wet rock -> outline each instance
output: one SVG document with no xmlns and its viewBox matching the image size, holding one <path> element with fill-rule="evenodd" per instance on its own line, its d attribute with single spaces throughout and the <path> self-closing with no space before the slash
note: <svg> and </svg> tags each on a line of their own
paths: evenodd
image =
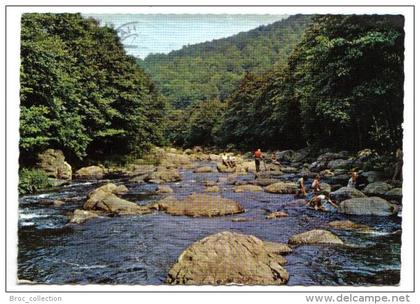
<svg viewBox="0 0 420 304">
<path fill-rule="evenodd" d="M 275 211 L 277 212 L 272 212 L 265 217 L 267 219 L 272 219 L 279 218 L 288 217 L 288 214 L 286 212 L 282 211 Z"/>
<path fill-rule="evenodd" d="M 290 166 L 282 166 L 281 168 L 281 172 L 284 173 L 288 174 L 293 173 L 295 173 L 299 171 L 297 168 Z"/>
<path fill-rule="evenodd" d="M 282 243 L 271 242 L 269 241 L 264 241 L 264 245 L 266 250 L 271 253 L 276 254 L 287 254 L 292 252 L 292 248 L 286 244 Z"/>
<path fill-rule="evenodd" d="M 356 198 L 361 198 L 366 197 L 366 195 L 360 191 L 354 188 L 344 187 L 341 188 L 331 193 L 330 194 L 331 198 L 336 201 L 339 202 L 349 199 Z"/>
<path fill-rule="evenodd" d="M 229 185 L 234 185 L 237 181 L 238 176 L 234 174 L 230 175 L 228 175 L 226 183 Z"/>
<path fill-rule="evenodd" d="M 392 186 L 384 182 L 376 182 L 368 184 L 363 190 L 363 193 L 370 196 L 379 196 L 383 195 L 387 192 L 392 189 Z"/>
<path fill-rule="evenodd" d="M 391 200 L 397 200 L 399 202 L 403 201 L 402 200 L 402 188 L 393 188 L 385 193 L 384 196 L 385 197 Z"/>
<path fill-rule="evenodd" d="M 202 166 L 204 167 L 199 167 L 193 170 L 194 173 L 210 173 L 214 172 L 212 167 L 208 166 Z"/>
<path fill-rule="evenodd" d="M 58 200 L 54 200 L 53 202 L 53 206 L 55 207 L 59 207 L 64 205 L 65 203 L 64 201 Z"/>
<path fill-rule="evenodd" d="M 362 232 L 371 232 L 372 230 L 372 228 L 366 225 L 353 222 L 349 220 L 336 220 L 338 221 L 333 221 L 328 223 L 329 226 L 336 229 L 347 230 L 356 230 Z"/>
<path fill-rule="evenodd" d="M 263 191 L 263 188 L 259 186 L 255 185 L 246 184 L 244 185 L 240 185 L 235 187 L 233 191 L 236 193 L 249 192 L 259 192 Z"/>
<path fill-rule="evenodd" d="M 320 183 L 320 188 L 321 192 L 325 192 L 330 193 L 331 191 L 331 186 L 329 184 L 325 183 L 321 182 L 323 183 Z"/>
<path fill-rule="evenodd" d="M 334 170 L 337 169 L 347 169 L 351 168 L 353 161 L 349 159 L 335 159 L 330 161 L 329 160 L 327 167 Z"/>
<path fill-rule="evenodd" d="M 229 199 L 211 195 L 193 193 L 181 201 L 173 197 L 168 197 L 156 203 L 158 209 L 172 215 L 183 215 L 197 217 L 208 217 L 228 215 L 244 212 L 244 208 L 239 203 Z"/>
<path fill-rule="evenodd" d="M 316 229 L 294 235 L 289 240 L 289 244 L 295 245 L 310 244 L 335 244 L 340 245 L 344 244 L 342 240 L 337 236 L 331 232 L 326 230 L 319 229 Z"/>
<path fill-rule="evenodd" d="M 330 161 L 342 158 L 343 155 L 341 153 L 337 153 L 327 152 L 326 153 L 319 155 L 317 159 L 318 162 L 330 162 Z"/>
<path fill-rule="evenodd" d="M 170 186 L 166 185 L 159 185 L 156 190 L 156 193 L 160 194 L 173 193 L 173 189 Z"/>
<path fill-rule="evenodd" d="M 115 194 L 119 194 L 125 191 L 125 186 L 121 187 L 122 186 L 118 187 L 114 184 L 110 183 L 105 185 L 94 190 L 88 194 L 88 198 L 83 207 L 83 209 L 88 210 L 94 210 L 109 213 L 123 215 L 129 215 L 144 214 L 152 212 L 148 207 L 140 206 L 132 202 L 120 198 Z"/>
<path fill-rule="evenodd" d="M 148 176 L 148 174 L 144 175 L 139 175 L 134 177 L 130 179 L 129 180 L 130 183 L 140 183 L 138 184 L 144 183 Z"/>
<path fill-rule="evenodd" d="M 360 177 L 364 179 L 369 183 L 373 183 L 379 181 L 383 178 L 383 173 L 378 171 L 366 171 L 368 172 L 363 172 L 360 174 L 359 175 L 359 179 Z"/>
<path fill-rule="evenodd" d="M 364 198 L 355 198 L 346 200 L 340 203 L 338 210 L 341 213 L 359 215 L 368 215 L 387 216 L 395 214 L 398 212 L 398 208 L 396 205 L 392 204 L 381 198 L 377 197 L 368 197 Z"/>
<path fill-rule="evenodd" d="M 95 179 L 101 179 L 103 178 L 105 174 L 105 170 L 103 167 L 97 166 L 87 166 L 89 167 L 84 167 L 76 171 L 75 176 L 75 178 L 80 179 L 88 180 Z"/>
<path fill-rule="evenodd" d="M 272 184 L 264 188 L 266 192 L 272 193 L 285 194 L 292 194 L 296 192 L 297 188 L 296 183 L 290 182 L 278 182 L 273 184 Z"/>
<path fill-rule="evenodd" d="M 76 209 L 73 213 L 72 218 L 71 216 L 70 223 L 73 224 L 81 224 L 92 218 L 97 218 L 99 215 L 95 212 L 84 210 Z"/>
<path fill-rule="evenodd" d="M 251 221 L 251 218 L 239 217 L 235 217 L 237 218 L 234 218 L 230 221 L 235 222 L 246 222 Z"/>
<path fill-rule="evenodd" d="M 152 183 L 174 182 L 181 181 L 182 179 L 180 174 L 178 170 L 176 169 L 169 169 L 162 167 L 158 167 L 156 171 L 151 173 L 146 177 L 145 181 Z"/>
<path fill-rule="evenodd" d="M 143 165 L 133 164 L 135 165 L 131 165 L 128 169 L 128 175 L 132 177 L 142 176 L 146 176 L 151 173 L 155 171 L 156 167 L 152 165 Z"/>
<path fill-rule="evenodd" d="M 221 155 L 213 154 L 209 154 L 207 160 L 212 161 L 220 161 L 222 159 Z"/>
<path fill-rule="evenodd" d="M 46 173 L 47 176 L 58 179 L 69 180 L 72 178 L 72 169 L 70 165 L 65 160 L 64 153 L 60 150 L 48 149 L 38 155 L 38 161 L 37 166 Z"/>
<path fill-rule="evenodd" d="M 213 193 L 220 192 L 220 188 L 216 185 L 214 186 L 210 186 L 205 188 L 204 191 L 204 192 L 209 193 Z"/>
<path fill-rule="evenodd" d="M 264 187 L 275 183 L 279 181 L 278 180 L 273 178 L 258 178 L 252 182 L 256 185 Z"/>
<path fill-rule="evenodd" d="M 169 272 L 166 282 L 170 284 L 203 285 L 203 284 L 212 285 L 238 284 L 253 285 L 278 285 L 285 284 L 288 279 L 288 271 L 281 266 L 285 263 L 285 259 L 279 255 L 273 254 L 268 251 L 261 240 L 251 235 L 244 235 L 225 231 L 207 237 L 194 243 L 181 254 L 178 259 Z"/>
<path fill-rule="evenodd" d="M 212 180 L 207 180 L 204 182 L 204 186 L 209 187 L 216 186 L 217 184 L 217 182 Z"/>
</svg>

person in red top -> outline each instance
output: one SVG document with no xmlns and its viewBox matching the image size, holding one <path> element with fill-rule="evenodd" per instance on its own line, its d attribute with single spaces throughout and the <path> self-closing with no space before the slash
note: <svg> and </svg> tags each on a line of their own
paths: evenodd
<svg viewBox="0 0 420 304">
<path fill-rule="evenodd" d="M 260 162 L 263 157 L 263 155 L 260 149 L 256 149 L 258 150 L 254 152 L 255 163 L 256 171 L 257 172 L 261 171 L 260 170 Z"/>
</svg>

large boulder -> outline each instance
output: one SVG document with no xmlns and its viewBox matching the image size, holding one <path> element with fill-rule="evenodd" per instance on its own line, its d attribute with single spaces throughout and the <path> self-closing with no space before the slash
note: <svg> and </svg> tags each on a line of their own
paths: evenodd
<svg viewBox="0 0 420 304">
<path fill-rule="evenodd" d="M 72 177 L 72 169 L 70 165 L 65 160 L 64 153 L 60 150 L 48 149 L 38 155 L 38 161 L 37 166 L 47 174 L 47 176 L 58 179 L 70 180 Z"/>
<path fill-rule="evenodd" d="M 297 188 L 296 183 L 290 182 L 278 182 L 273 184 L 272 184 L 264 188 L 266 192 L 272 193 L 283 194 L 292 194 L 296 192 Z"/>
<path fill-rule="evenodd" d="M 164 167 L 158 167 L 157 170 L 149 174 L 145 179 L 145 181 L 152 183 L 176 182 L 182 180 L 181 176 L 178 170 L 173 168 L 172 169 L 168 169 Z"/>
<path fill-rule="evenodd" d="M 361 178 L 366 180 L 369 183 L 373 183 L 381 180 L 382 178 L 383 180 L 383 173 L 379 171 L 366 171 L 359 174 L 359 179 Z"/>
<path fill-rule="evenodd" d="M 172 215 L 183 215 L 197 217 L 208 217 L 230 215 L 244 212 L 244 208 L 239 203 L 232 200 L 216 196 L 204 194 L 198 194 L 194 193 L 181 200 L 179 200 L 173 197 L 168 197 L 154 204 L 156 209 L 161 210 Z"/>
<path fill-rule="evenodd" d="M 367 196 L 360 191 L 354 188 L 347 187 L 343 187 L 331 193 L 330 194 L 331 198 L 336 201 L 339 202 L 349 199 L 356 198 L 362 198 Z"/>
<path fill-rule="evenodd" d="M 387 192 L 392 189 L 392 186 L 384 182 L 376 182 L 368 184 L 363 190 L 363 193 L 369 196 L 381 196 L 385 194 Z"/>
<path fill-rule="evenodd" d="M 194 243 L 181 254 L 176 262 L 171 268 L 167 277 L 166 282 L 170 284 L 201 285 L 221 285 L 232 284 L 259 285 L 276 285 L 285 284 L 288 280 L 288 271 L 281 266 L 285 264 L 285 260 L 282 256 L 270 252 L 266 247 L 263 241 L 251 235 L 246 235 L 225 231 L 207 237 Z"/>
<path fill-rule="evenodd" d="M 392 215 L 398 212 L 398 207 L 381 198 L 377 197 L 367 197 L 363 198 L 355 198 L 346 200 L 340 203 L 338 210 L 341 213 L 359 215 L 368 215 L 387 216 Z"/>
<path fill-rule="evenodd" d="M 318 229 L 307 231 L 293 236 L 289 238 L 289 244 L 295 245 L 308 244 L 335 244 L 340 245 L 344 244 L 342 240 L 337 236 L 331 232 L 326 230 Z"/>
<path fill-rule="evenodd" d="M 241 185 L 237 186 L 234 188 L 234 192 L 238 193 L 247 192 L 259 192 L 263 191 L 263 188 L 257 185 L 253 185 L 248 184 L 244 185 Z"/>
<path fill-rule="evenodd" d="M 321 184 L 320 182 L 320 188 L 321 192 L 325 192 L 330 193 L 331 191 L 331 186 L 327 183 L 322 182 Z"/>
<path fill-rule="evenodd" d="M 105 170 L 103 167 L 97 166 L 87 166 L 89 167 L 84 167 L 77 170 L 75 174 L 75 178 L 80 179 L 88 180 L 95 179 L 101 179 L 103 178 L 105 174 Z"/>
<path fill-rule="evenodd" d="M 190 157 L 186 154 L 176 153 L 176 150 L 171 152 L 161 151 L 158 153 L 158 157 L 160 161 L 160 165 L 163 167 L 172 168 L 185 168 L 185 167 L 189 168 L 192 164 Z"/>
<path fill-rule="evenodd" d="M 119 198 L 116 194 L 120 194 L 126 192 L 125 186 L 117 186 L 114 184 L 110 183 L 96 189 L 89 193 L 86 201 L 83 207 L 86 210 L 90 210 L 99 211 L 107 213 L 123 215 L 133 215 L 150 213 L 151 211 L 149 208 L 135 204 L 135 203 Z"/>
<path fill-rule="evenodd" d="M 214 172 L 212 167 L 208 166 L 202 166 L 204 167 L 199 167 L 193 170 L 194 173 L 210 173 Z"/>
</svg>

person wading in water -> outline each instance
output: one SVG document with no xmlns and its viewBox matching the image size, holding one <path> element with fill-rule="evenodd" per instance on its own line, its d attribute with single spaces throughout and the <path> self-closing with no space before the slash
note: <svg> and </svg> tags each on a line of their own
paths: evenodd
<svg viewBox="0 0 420 304">
<path fill-rule="evenodd" d="M 257 149 L 254 153 L 255 165 L 257 174 L 260 170 L 260 163 L 263 157 L 263 155 L 260 149 Z"/>
</svg>

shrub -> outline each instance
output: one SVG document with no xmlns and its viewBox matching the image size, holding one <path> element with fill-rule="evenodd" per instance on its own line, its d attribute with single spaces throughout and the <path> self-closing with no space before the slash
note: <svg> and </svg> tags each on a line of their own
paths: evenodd
<svg viewBox="0 0 420 304">
<path fill-rule="evenodd" d="M 27 168 L 22 168 L 19 173 L 19 184 L 18 186 L 19 194 L 35 193 L 42 190 L 52 187 L 52 185 L 48 177 L 45 172 L 39 169 Z"/>
</svg>

